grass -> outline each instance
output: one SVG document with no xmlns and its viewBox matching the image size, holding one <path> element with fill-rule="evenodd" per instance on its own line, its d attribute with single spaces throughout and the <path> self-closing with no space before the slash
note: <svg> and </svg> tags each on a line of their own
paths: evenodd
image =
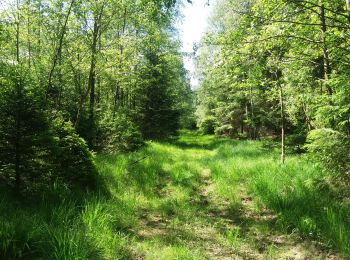
<svg viewBox="0 0 350 260">
<path fill-rule="evenodd" d="M 127 154 L 99 154 L 95 160 L 109 192 L 88 193 L 80 191 L 72 191 L 55 185 L 51 192 L 52 196 L 27 198 L 23 201 L 18 201 L 4 187 L 0 191 L 0 258 L 5 259 L 179 259 L 207 259 L 238 258 L 255 259 L 288 258 L 297 255 L 322 259 L 332 253 L 347 259 L 350 255 L 350 206 L 345 199 L 340 199 L 336 192 L 319 180 L 323 179 L 322 172 L 305 158 L 294 155 L 289 155 L 285 165 L 280 165 L 278 151 L 259 142 L 229 140 L 210 136 L 204 136 L 194 132 L 182 132 L 180 138 L 166 142 L 150 142 L 139 151 Z"/>
</svg>

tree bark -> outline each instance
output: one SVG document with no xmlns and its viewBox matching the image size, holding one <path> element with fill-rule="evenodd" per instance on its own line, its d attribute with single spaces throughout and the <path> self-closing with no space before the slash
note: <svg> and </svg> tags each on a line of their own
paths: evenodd
<svg viewBox="0 0 350 260">
<path fill-rule="evenodd" d="M 247 139 L 248 137 L 251 138 L 251 129 L 249 123 L 249 113 L 248 108 L 248 104 L 247 101 L 245 105 L 245 109 L 247 124 Z"/>
<path fill-rule="evenodd" d="M 282 85 L 279 83 L 278 82 L 279 86 L 280 98 L 281 116 L 281 163 L 284 164 L 285 162 L 285 123 L 284 108 L 284 104 L 283 89 Z"/>
<path fill-rule="evenodd" d="M 332 89 L 329 85 L 329 76 L 331 72 L 329 53 L 327 46 L 326 38 L 327 28 L 326 21 L 324 4 L 323 4 L 322 0 L 320 2 L 320 15 L 319 13 L 321 23 L 322 39 L 323 60 L 324 70 L 324 82 L 326 90 L 328 95 L 332 95 Z"/>
<path fill-rule="evenodd" d="M 89 76 L 88 84 L 88 88 L 90 91 L 89 113 L 89 117 L 88 122 L 89 120 L 90 132 L 91 130 L 88 140 L 89 146 L 92 147 L 93 145 L 94 138 L 95 122 L 95 115 L 94 111 L 95 105 L 95 96 L 96 74 L 97 52 L 97 47 L 100 36 L 101 38 L 101 33 L 100 31 L 101 27 L 101 23 L 104 6 L 105 5 L 102 5 L 98 15 L 94 14 L 94 24 L 92 37 L 91 54 L 91 60 Z"/>
<path fill-rule="evenodd" d="M 21 130 L 20 132 L 21 124 L 21 114 L 20 107 L 21 109 L 22 89 L 22 85 L 21 78 L 20 75 L 17 79 L 17 93 L 15 118 L 16 122 L 15 133 L 15 142 L 14 146 L 15 150 L 15 189 L 18 195 L 20 191 L 21 181 L 21 171 L 20 167 L 21 161 L 21 149 L 20 145 L 21 141 Z M 20 9 L 20 0 L 17 0 L 17 10 L 16 33 L 16 58 L 18 66 L 20 66 L 20 13 L 19 15 Z"/>
<path fill-rule="evenodd" d="M 256 140 L 256 128 L 254 124 L 255 124 L 254 121 L 254 107 L 253 94 L 253 90 L 251 86 L 250 87 L 250 99 L 251 113 L 252 129 L 252 139 L 255 140 Z"/>
</svg>

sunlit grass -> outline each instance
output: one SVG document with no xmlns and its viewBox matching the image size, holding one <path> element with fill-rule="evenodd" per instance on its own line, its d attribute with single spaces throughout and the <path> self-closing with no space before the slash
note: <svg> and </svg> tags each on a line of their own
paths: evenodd
<svg viewBox="0 0 350 260">
<path fill-rule="evenodd" d="M 296 234 L 302 238 L 320 241 L 327 247 L 335 248 L 345 255 L 350 253 L 350 232 L 349 207 L 324 185 L 318 185 L 322 173 L 304 158 L 290 155 L 285 165 L 280 164 L 278 151 L 259 142 L 229 140 L 210 136 L 205 136 L 192 132 L 183 132 L 178 139 L 165 142 L 150 142 L 139 151 L 127 154 L 101 154 L 97 156 L 96 161 L 99 171 L 106 183 L 106 189 L 99 192 L 87 193 L 80 191 L 70 191 L 59 187 L 51 192 L 58 195 L 53 199 L 36 197 L 25 202 L 16 201 L 5 189 L 1 189 L 0 208 L 0 259 L 24 259 L 131 259 L 137 257 L 148 259 L 204 259 L 213 257 L 208 250 L 225 250 L 226 255 L 246 247 L 260 251 L 256 236 L 267 236 L 272 232 L 279 232 L 283 234 Z M 254 220 L 244 215 L 241 198 L 245 196 L 252 196 L 251 214 L 257 214 L 265 208 L 272 210 L 278 219 L 274 222 Z M 276 249 L 272 244 L 264 248 L 263 256 L 275 257 L 282 248 Z"/>
</svg>

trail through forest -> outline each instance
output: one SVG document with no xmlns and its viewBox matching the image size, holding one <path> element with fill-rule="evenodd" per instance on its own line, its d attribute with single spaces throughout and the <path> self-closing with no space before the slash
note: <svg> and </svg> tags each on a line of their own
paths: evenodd
<svg viewBox="0 0 350 260">
<path fill-rule="evenodd" d="M 156 171 L 157 185 L 152 187 L 154 194 L 148 202 L 154 205 L 145 207 L 140 211 L 138 225 L 130 229 L 133 238 L 131 247 L 133 258 L 144 259 L 247 259 L 338 259 L 335 255 L 327 253 L 321 245 L 309 240 L 303 240 L 293 232 L 285 232 L 280 229 L 278 223 L 278 217 L 273 211 L 261 205 L 257 206 L 258 198 L 252 197 L 247 189 L 247 184 L 250 177 L 240 174 L 226 178 L 231 170 L 217 171 L 221 166 L 229 169 L 238 163 L 240 169 L 249 167 L 250 161 L 257 157 L 266 157 L 266 153 L 257 150 L 252 158 L 242 158 L 251 148 L 255 144 L 247 142 L 239 143 L 232 141 L 200 136 L 193 134 L 184 134 L 180 139 L 169 143 L 151 143 L 144 164 Z M 236 151 L 235 146 L 241 147 Z"/>
<path fill-rule="evenodd" d="M 285 165 L 281 165 L 278 147 L 272 142 L 234 140 L 185 131 L 177 138 L 161 142 L 150 141 L 141 149 L 133 153 L 99 154 L 95 157 L 97 167 L 102 179 L 96 192 L 85 192 L 54 185 L 50 194 L 18 201 L 5 189 L 0 189 L 0 259 L 6 259 L 285 259 L 346 259 L 348 247 L 347 219 L 348 205 L 343 203 L 331 192 L 316 185 L 321 172 L 302 156 L 289 154 Z"/>
<path fill-rule="evenodd" d="M 263 0 L 84 0 L 0 0 L 0 259 L 274 259 L 350 259 L 350 44 L 350 0 L 267 1 Z"/>
</svg>

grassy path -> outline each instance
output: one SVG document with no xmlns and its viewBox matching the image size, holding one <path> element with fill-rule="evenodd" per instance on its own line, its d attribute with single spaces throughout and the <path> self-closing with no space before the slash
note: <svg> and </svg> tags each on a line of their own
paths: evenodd
<svg viewBox="0 0 350 260">
<path fill-rule="evenodd" d="M 126 229 L 128 233 L 128 246 L 132 258 L 139 259 L 285 259 L 338 259 L 336 255 L 327 253 L 326 246 L 308 239 L 304 241 L 296 234 L 296 229 L 286 228 L 273 211 L 265 207 L 261 200 L 251 197 L 249 185 L 255 185 L 247 174 L 253 171 L 258 171 L 270 167 L 271 174 L 278 174 L 278 154 L 261 148 L 259 144 L 251 142 L 240 142 L 193 134 L 182 134 L 181 139 L 168 143 L 151 143 L 143 151 L 130 157 L 137 162 L 118 172 L 119 176 L 116 180 L 118 189 L 114 191 L 122 196 L 126 205 L 132 204 L 133 209 L 125 216 L 133 220 Z M 106 172 L 114 167 L 113 157 L 100 158 L 100 167 Z M 300 169 L 304 167 L 293 163 L 286 166 L 288 171 Z M 118 156 L 118 161 L 130 165 L 130 158 Z M 266 185 L 266 180 L 260 180 L 262 185 Z"/>
<path fill-rule="evenodd" d="M 341 198 L 329 187 L 316 181 L 322 173 L 303 157 L 289 156 L 286 165 L 280 165 L 278 151 L 269 143 L 217 139 L 212 136 L 204 136 L 191 132 L 183 132 L 179 139 L 168 142 L 150 142 L 135 154 L 97 155 L 96 163 L 104 181 L 103 192 L 85 192 L 54 185 L 50 194 L 17 202 L 6 190 L 0 189 L 0 259 L 228 259 L 348 259 L 350 255 L 350 199 Z"/>
</svg>

